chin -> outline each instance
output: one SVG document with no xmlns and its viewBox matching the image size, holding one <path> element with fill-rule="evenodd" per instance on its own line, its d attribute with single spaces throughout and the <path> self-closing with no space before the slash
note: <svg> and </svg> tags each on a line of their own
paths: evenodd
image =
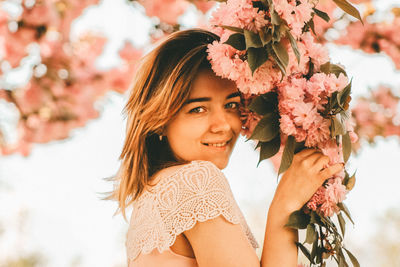
<svg viewBox="0 0 400 267">
<path fill-rule="evenodd" d="M 229 159 L 212 159 L 214 160 L 209 160 L 220 169 L 222 170 L 222 169 L 226 168 L 226 167 L 228 164 Z"/>
</svg>

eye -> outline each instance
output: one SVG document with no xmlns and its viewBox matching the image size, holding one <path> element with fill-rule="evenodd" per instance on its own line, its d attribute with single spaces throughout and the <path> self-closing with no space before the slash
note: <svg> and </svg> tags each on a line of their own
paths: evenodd
<svg viewBox="0 0 400 267">
<path fill-rule="evenodd" d="M 205 108 L 200 106 L 201 107 L 197 107 L 192 109 L 187 113 L 193 114 L 205 112 Z"/>
<path fill-rule="evenodd" d="M 230 109 L 238 109 L 239 107 L 239 103 L 237 102 L 230 102 L 226 104 L 225 107 L 225 108 Z"/>
</svg>

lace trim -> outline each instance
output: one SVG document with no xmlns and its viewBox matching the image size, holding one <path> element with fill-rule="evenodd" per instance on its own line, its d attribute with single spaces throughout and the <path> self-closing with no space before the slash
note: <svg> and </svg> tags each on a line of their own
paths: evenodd
<svg viewBox="0 0 400 267">
<path fill-rule="evenodd" d="M 147 254 L 156 248 L 161 253 L 174 244 L 176 236 L 187 230 L 191 229 L 198 222 L 203 222 L 217 217 L 221 215 L 228 221 L 234 224 L 240 224 L 251 244 L 255 248 L 259 247 L 244 218 L 233 196 L 228 182 L 222 172 L 214 165 L 210 162 L 204 161 L 193 161 L 192 163 L 183 166 L 170 176 L 163 178 L 149 191 L 145 191 L 133 205 L 133 210 L 126 243 L 127 248 L 128 260 L 133 260 L 141 253 Z"/>
</svg>

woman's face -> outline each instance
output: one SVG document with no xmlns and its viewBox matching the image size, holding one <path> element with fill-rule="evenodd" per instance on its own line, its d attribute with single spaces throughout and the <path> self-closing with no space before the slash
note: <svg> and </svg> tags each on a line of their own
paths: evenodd
<svg viewBox="0 0 400 267">
<path fill-rule="evenodd" d="M 197 160 L 205 160 L 213 162 L 218 168 L 222 169 L 226 167 L 230 156 L 241 129 L 241 124 L 239 110 L 240 96 L 235 83 L 229 80 L 219 78 L 210 70 L 201 70 L 193 82 L 192 89 L 188 100 L 177 114 L 166 127 L 166 135 L 171 148 L 175 156 L 179 159 L 188 161 Z"/>
</svg>

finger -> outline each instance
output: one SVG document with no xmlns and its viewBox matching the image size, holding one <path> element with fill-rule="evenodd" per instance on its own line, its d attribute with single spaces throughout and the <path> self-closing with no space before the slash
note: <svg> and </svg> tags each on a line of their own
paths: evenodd
<svg viewBox="0 0 400 267">
<path fill-rule="evenodd" d="M 305 149 L 301 151 L 296 154 L 297 157 L 300 158 L 305 158 L 314 153 L 320 151 L 316 149 Z"/>
<path fill-rule="evenodd" d="M 316 161 L 323 156 L 324 156 L 321 152 L 315 151 L 311 154 L 304 158 L 300 159 L 302 164 L 303 165 L 310 168 L 314 167 Z"/>
<path fill-rule="evenodd" d="M 326 168 L 321 171 L 320 172 L 320 177 L 325 180 L 331 177 L 335 174 L 339 172 L 344 168 L 344 164 L 343 163 L 339 163 L 334 165 L 333 165 Z"/>
<path fill-rule="evenodd" d="M 314 163 L 313 166 L 319 171 L 320 171 L 326 167 L 330 161 L 330 158 L 327 156 L 323 155 L 319 157 L 318 157 Z"/>
</svg>

